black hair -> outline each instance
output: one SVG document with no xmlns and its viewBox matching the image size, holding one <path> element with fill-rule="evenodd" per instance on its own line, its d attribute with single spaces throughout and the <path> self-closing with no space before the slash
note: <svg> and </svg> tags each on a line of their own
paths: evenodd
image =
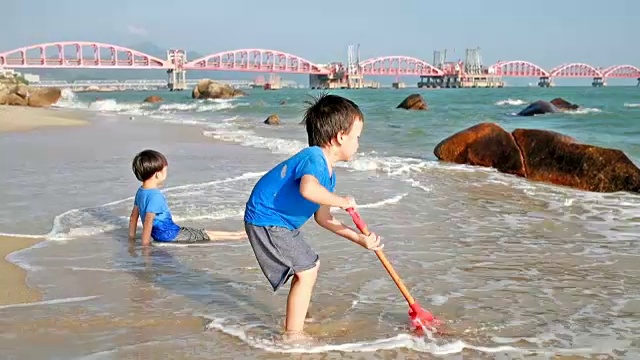
<svg viewBox="0 0 640 360">
<path fill-rule="evenodd" d="M 166 157 L 158 151 L 148 149 L 142 151 L 135 156 L 132 162 L 132 168 L 135 175 L 138 180 L 143 182 L 149 179 L 158 172 L 168 165 Z"/>
<path fill-rule="evenodd" d="M 358 106 L 352 101 L 340 96 L 323 93 L 312 100 L 306 103 L 310 105 L 306 110 L 303 121 L 305 125 L 308 137 L 309 146 L 324 146 L 330 144 L 333 138 L 337 136 L 340 132 L 346 132 L 350 130 L 354 122 L 358 119 L 364 122 L 364 116 Z"/>
</svg>

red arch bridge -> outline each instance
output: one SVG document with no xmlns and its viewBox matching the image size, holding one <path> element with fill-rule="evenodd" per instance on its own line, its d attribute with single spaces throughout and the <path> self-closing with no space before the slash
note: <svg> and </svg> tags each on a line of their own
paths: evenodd
<svg viewBox="0 0 640 360">
<path fill-rule="evenodd" d="M 299 56 L 275 50 L 261 49 L 238 49 L 211 54 L 188 62 L 184 50 L 168 50 L 166 60 L 121 46 L 96 42 L 68 41 L 32 45 L 0 53 L 0 68 L 22 69 L 27 68 L 70 69 L 162 69 L 169 73 L 169 83 L 182 81 L 186 82 L 185 70 L 199 70 L 305 74 L 321 76 L 335 76 L 339 73 L 349 73 L 350 69 L 344 69 L 341 64 L 334 63 L 327 65 L 317 64 Z M 546 86 L 555 78 L 592 78 L 595 85 L 611 78 L 632 78 L 640 80 L 640 69 L 632 65 L 616 65 L 604 68 L 582 63 L 566 63 L 549 70 L 527 61 L 501 61 L 481 71 L 490 74 L 503 77 L 535 77 L 540 79 L 539 85 Z M 362 75 L 387 76 L 418 76 L 443 77 L 449 74 L 449 68 L 441 69 L 420 59 L 406 56 L 384 56 L 361 61 L 358 65 L 358 73 Z"/>
</svg>

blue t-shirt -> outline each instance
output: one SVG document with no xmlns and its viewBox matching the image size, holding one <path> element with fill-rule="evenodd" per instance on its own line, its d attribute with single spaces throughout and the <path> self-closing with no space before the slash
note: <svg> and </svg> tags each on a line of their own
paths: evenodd
<svg viewBox="0 0 640 360">
<path fill-rule="evenodd" d="M 330 175 L 327 161 L 320 147 L 315 146 L 306 148 L 278 165 L 261 177 L 253 189 L 246 206 L 244 220 L 256 226 L 280 226 L 292 230 L 300 228 L 321 206 L 306 199 L 301 195 L 299 190 L 301 179 L 304 175 L 312 175 L 326 188 L 332 193 L 335 188 L 335 172 Z"/>
<path fill-rule="evenodd" d="M 138 206 L 140 219 L 144 223 L 146 213 L 155 213 L 152 227 L 151 236 L 155 241 L 171 241 L 175 239 L 181 228 L 174 223 L 165 197 L 158 188 L 150 189 L 145 189 L 141 186 L 135 195 L 134 205 Z"/>
</svg>

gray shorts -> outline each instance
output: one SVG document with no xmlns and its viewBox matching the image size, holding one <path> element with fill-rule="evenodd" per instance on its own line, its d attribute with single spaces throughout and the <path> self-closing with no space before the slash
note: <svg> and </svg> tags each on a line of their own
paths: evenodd
<svg viewBox="0 0 640 360">
<path fill-rule="evenodd" d="M 188 227 L 181 227 L 181 228 L 175 239 L 171 242 L 189 243 L 202 242 L 211 241 L 208 235 L 204 229 L 199 229 Z"/>
<path fill-rule="evenodd" d="M 245 230 L 259 265 L 263 273 L 270 283 L 274 291 L 286 283 L 290 277 L 297 273 L 311 269 L 315 267 L 319 257 L 313 250 L 304 240 L 302 234 L 299 230 L 290 230 L 284 227 L 272 226 L 258 226 L 245 222 Z"/>
</svg>

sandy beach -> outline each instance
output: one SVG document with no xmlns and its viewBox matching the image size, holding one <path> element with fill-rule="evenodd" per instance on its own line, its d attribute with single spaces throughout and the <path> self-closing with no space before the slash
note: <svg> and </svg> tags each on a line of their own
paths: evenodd
<svg viewBox="0 0 640 360">
<path fill-rule="evenodd" d="M 41 300 L 40 292 L 27 286 L 26 281 L 26 271 L 18 266 L 7 261 L 6 257 L 11 253 L 32 246 L 41 241 L 41 239 L 0 236 L 0 273 L 4 274 L 0 278 L 0 305 L 26 303 Z M 11 132 L 26 131 L 44 127 L 67 126 L 78 126 L 87 124 L 87 121 L 83 120 L 81 114 L 72 111 L 52 109 L 14 106 L 0 106 L 0 132 Z"/>
<path fill-rule="evenodd" d="M 77 126 L 84 125 L 88 122 L 82 119 L 82 115 L 76 112 L 65 110 L 16 106 L 8 106 L 2 105 L 0 108 L 0 132 L 26 131 L 44 127 L 69 126 Z"/>
</svg>

